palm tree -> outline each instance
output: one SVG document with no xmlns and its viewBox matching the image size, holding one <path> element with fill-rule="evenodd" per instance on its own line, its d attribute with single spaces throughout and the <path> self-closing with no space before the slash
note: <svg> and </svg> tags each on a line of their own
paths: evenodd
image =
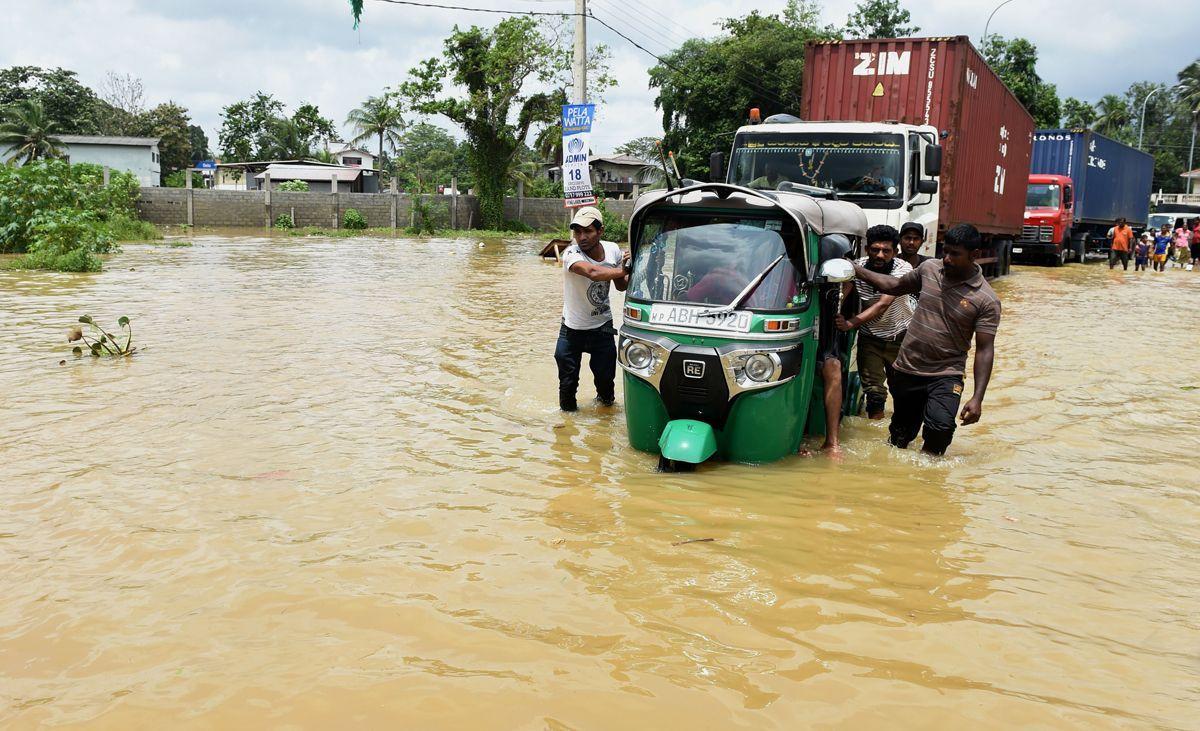
<svg viewBox="0 0 1200 731">
<path fill-rule="evenodd" d="M 1124 100 L 1114 94 L 1107 94 L 1101 98 L 1096 105 L 1097 115 L 1093 127 L 1096 131 L 1109 136 L 1113 136 L 1120 130 L 1130 123 L 1132 118 L 1129 109 Z"/>
<path fill-rule="evenodd" d="M 376 161 L 376 170 L 382 170 L 385 142 L 390 150 L 394 151 L 401 142 L 400 135 L 405 126 L 399 104 L 393 103 L 391 94 L 385 93 L 378 97 L 368 97 L 361 106 L 351 111 L 346 118 L 346 124 L 351 126 L 357 134 L 350 142 L 351 145 L 358 145 L 377 136 L 379 152 Z"/>
<path fill-rule="evenodd" d="M 41 103 L 35 100 L 25 99 L 16 103 L 6 111 L 4 123 L 0 124 L 0 150 L 8 149 L 12 153 L 6 162 L 14 163 L 24 158 L 23 162 L 30 163 L 40 158 L 57 157 L 62 155 L 63 142 L 55 136 L 57 123 L 48 118 Z"/>
<path fill-rule="evenodd" d="M 292 119 L 278 118 L 270 122 L 268 131 L 265 137 L 265 145 L 271 158 L 285 160 L 300 160 L 312 158 L 313 137 L 309 135 Z"/>
<path fill-rule="evenodd" d="M 1179 83 L 1177 87 L 1180 99 L 1186 104 L 1193 115 L 1200 114 L 1200 61 L 1194 61 L 1178 73 Z"/>
</svg>

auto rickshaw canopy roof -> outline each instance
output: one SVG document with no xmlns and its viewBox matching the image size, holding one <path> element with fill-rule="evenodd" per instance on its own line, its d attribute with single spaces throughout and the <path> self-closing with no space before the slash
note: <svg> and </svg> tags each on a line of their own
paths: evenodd
<svg viewBox="0 0 1200 731">
<path fill-rule="evenodd" d="M 674 207 L 736 209 L 760 212 L 774 208 L 782 210 L 820 236 L 836 233 L 865 238 L 868 220 L 861 208 L 851 202 L 819 199 L 794 191 L 762 191 L 721 183 L 705 183 L 671 191 L 659 190 L 646 193 L 638 198 L 631 221 L 635 222 L 647 209 L 665 204 Z"/>
</svg>

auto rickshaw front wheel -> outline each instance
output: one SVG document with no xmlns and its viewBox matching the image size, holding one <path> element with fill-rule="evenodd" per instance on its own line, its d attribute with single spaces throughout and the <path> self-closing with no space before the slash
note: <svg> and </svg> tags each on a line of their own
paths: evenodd
<svg viewBox="0 0 1200 731">
<path fill-rule="evenodd" d="M 660 455 L 658 463 L 657 471 L 664 473 L 683 473 L 695 471 L 697 465 L 686 461 L 670 459 Z"/>
</svg>

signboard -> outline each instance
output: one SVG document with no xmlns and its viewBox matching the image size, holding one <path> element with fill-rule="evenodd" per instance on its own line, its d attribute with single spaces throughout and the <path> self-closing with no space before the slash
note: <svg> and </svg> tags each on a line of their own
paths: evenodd
<svg viewBox="0 0 1200 731">
<path fill-rule="evenodd" d="M 203 160 L 195 163 L 194 168 L 201 170 L 215 170 L 217 166 L 216 162 L 212 160 Z"/>
<path fill-rule="evenodd" d="M 596 106 L 592 104 L 563 105 L 562 116 L 563 142 L 563 163 L 562 167 L 564 194 L 564 207 L 571 208 L 596 204 L 596 198 L 593 189 L 588 159 L 590 147 L 590 134 Z"/>
</svg>

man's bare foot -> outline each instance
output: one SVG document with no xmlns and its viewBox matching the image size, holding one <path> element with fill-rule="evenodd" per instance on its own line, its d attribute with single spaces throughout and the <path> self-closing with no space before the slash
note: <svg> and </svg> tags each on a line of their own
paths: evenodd
<svg viewBox="0 0 1200 731">
<path fill-rule="evenodd" d="M 868 413 L 868 418 L 871 420 L 880 420 L 884 419 L 884 414 L 883 410 L 878 412 Z"/>
</svg>

